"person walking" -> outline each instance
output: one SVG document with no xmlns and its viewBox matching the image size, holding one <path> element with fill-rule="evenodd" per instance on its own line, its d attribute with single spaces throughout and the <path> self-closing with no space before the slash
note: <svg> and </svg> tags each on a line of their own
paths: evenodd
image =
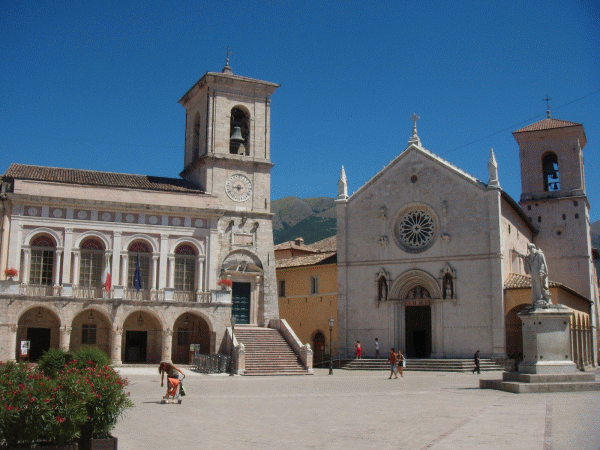
<svg viewBox="0 0 600 450">
<path fill-rule="evenodd" d="M 391 379 L 393 374 L 397 380 L 398 377 L 397 372 L 398 372 L 397 363 L 397 358 L 398 356 L 394 348 L 391 348 L 390 354 L 388 358 L 388 363 L 389 361 L 391 371 L 388 379 Z"/>
<path fill-rule="evenodd" d="M 375 337 L 375 358 L 378 359 L 379 359 L 380 355 L 380 344 L 377 337 L 376 339 Z"/>
<path fill-rule="evenodd" d="M 401 350 L 399 350 L 397 359 L 398 371 L 399 372 L 401 377 L 403 377 L 403 372 L 405 365 L 405 358 Z"/>
<path fill-rule="evenodd" d="M 475 367 L 474 367 L 473 372 L 474 374 L 476 370 L 479 375 L 480 373 L 480 359 L 479 355 L 480 351 L 478 350 L 477 350 L 474 355 L 474 359 L 473 357 Z"/>
<path fill-rule="evenodd" d="M 357 341 L 356 345 L 355 343 L 356 353 L 356 359 L 361 359 L 362 357 L 362 347 L 360 343 L 360 341 Z"/>
</svg>

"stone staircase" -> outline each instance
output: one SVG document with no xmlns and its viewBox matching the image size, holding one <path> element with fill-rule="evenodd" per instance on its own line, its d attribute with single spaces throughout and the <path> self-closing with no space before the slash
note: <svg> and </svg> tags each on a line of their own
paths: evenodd
<svg viewBox="0 0 600 450">
<path fill-rule="evenodd" d="M 425 371 L 448 372 L 469 372 L 473 370 L 474 365 L 472 359 L 413 359 L 407 358 L 406 366 L 404 370 L 409 371 Z M 389 370 L 389 363 L 384 359 L 356 359 L 347 363 L 343 368 L 347 370 Z M 490 359 L 482 358 L 480 362 L 481 371 L 501 371 L 505 368 Z"/>
<path fill-rule="evenodd" d="M 245 350 L 245 368 L 244 375 L 304 375 L 308 374 L 307 370 L 304 368 L 296 354 L 287 342 L 279 330 L 271 328 L 242 326 L 236 326 L 234 334 L 237 341 L 244 344 Z"/>
</svg>

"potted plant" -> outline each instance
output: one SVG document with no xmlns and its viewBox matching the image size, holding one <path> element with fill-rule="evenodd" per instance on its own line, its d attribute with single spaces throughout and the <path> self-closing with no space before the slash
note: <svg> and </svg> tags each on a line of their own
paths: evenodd
<svg viewBox="0 0 600 450">
<path fill-rule="evenodd" d="M 222 279 L 217 282 L 217 284 L 224 290 L 226 290 L 231 288 L 233 284 L 232 280 L 228 279 Z"/>
<path fill-rule="evenodd" d="M 17 269 L 10 267 L 8 268 L 6 268 L 4 272 L 6 277 L 11 279 L 16 276 L 18 275 L 18 273 Z"/>
</svg>

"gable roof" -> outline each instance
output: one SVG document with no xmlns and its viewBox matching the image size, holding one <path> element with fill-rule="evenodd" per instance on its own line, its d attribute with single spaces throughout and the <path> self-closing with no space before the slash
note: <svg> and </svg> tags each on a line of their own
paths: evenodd
<svg viewBox="0 0 600 450">
<path fill-rule="evenodd" d="M 485 188 L 486 184 L 449 162 L 430 151 L 416 144 L 412 144 L 393 159 L 386 165 L 375 175 L 371 178 L 357 190 L 349 196 L 348 201 L 349 201 L 377 180 L 391 167 L 396 164 L 402 159 L 406 158 L 409 154 L 414 152 L 419 153 L 431 160 L 445 167 L 459 175 L 459 176 L 480 187 Z"/>
<path fill-rule="evenodd" d="M 324 252 L 310 255 L 293 257 L 276 261 L 276 268 L 278 269 L 296 267 L 308 266 L 324 264 L 329 264 L 337 262 L 337 252 Z"/>
<path fill-rule="evenodd" d="M 199 187 L 183 179 L 128 174 L 75 169 L 58 168 L 18 164 L 12 163 L 2 178 L 49 182 L 82 185 L 123 188 L 199 194 L 205 193 Z"/>
</svg>

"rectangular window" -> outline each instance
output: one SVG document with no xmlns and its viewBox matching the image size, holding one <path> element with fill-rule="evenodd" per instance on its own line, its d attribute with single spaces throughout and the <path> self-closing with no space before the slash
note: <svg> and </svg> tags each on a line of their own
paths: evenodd
<svg viewBox="0 0 600 450">
<path fill-rule="evenodd" d="M 175 289 L 178 291 L 183 291 L 187 292 L 194 291 L 195 285 L 195 262 L 196 257 L 185 257 L 181 256 L 175 258 Z"/>
<path fill-rule="evenodd" d="M 286 295 L 286 285 L 285 280 L 279 280 L 279 296 L 281 297 L 285 297 Z"/>
<path fill-rule="evenodd" d="M 310 283 L 310 293 L 313 294 L 318 294 L 319 290 L 318 287 L 318 277 L 314 276 L 311 276 Z"/>
<path fill-rule="evenodd" d="M 182 328 L 178 328 L 177 339 L 177 345 L 180 346 L 188 345 L 189 344 L 189 340 L 190 330 Z"/>
<path fill-rule="evenodd" d="M 31 253 L 30 278 L 30 284 L 35 285 L 51 285 L 53 282 L 52 277 L 53 273 L 54 255 L 54 250 L 32 250 Z"/>
<path fill-rule="evenodd" d="M 80 268 L 79 285 L 86 287 L 95 287 L 93 288 L 101 287 L 102 283 L 101 281 L 103 269 L 103 254 L 100 252 L 90 252 L 92 251 L 85 252 L 81 251 Z"/>
<path fill-rule="evenodd" d="M 81 343 L 83 344 L 96 345 L 96 324 L 83 324 L 82 326 Z"/>
</svg>

